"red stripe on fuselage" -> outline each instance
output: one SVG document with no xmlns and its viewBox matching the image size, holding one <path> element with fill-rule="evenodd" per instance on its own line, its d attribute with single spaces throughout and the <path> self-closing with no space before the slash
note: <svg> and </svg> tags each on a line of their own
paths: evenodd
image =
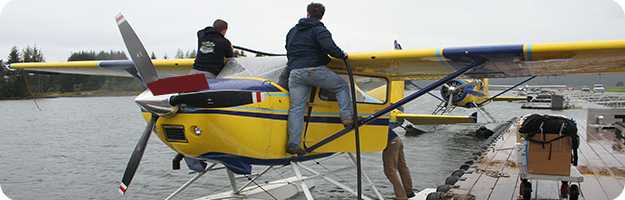
<svg viewBox="0 0 625 200">
<path fill-rule="evenodd" d="M 261 92 L 257 92 L 256 95 L 257 103 L 262 101 L 261 96 L 262 98 Z"/>
<path fill-rule="evenodd" d="M 204 74 L 191 74 L 193 75 L 188 75 L 172 77 L 157 80 L 151 83 L 148 83 L 148 87 L 154 95 L 160 95 L 178 93 L 183 93 L 200 91 L 209 89 L 208 83 L 206 79 Z"/>
</svg>

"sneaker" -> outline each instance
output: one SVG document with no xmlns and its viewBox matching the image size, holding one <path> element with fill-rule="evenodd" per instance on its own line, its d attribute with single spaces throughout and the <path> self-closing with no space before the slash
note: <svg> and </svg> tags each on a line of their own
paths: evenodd
<svg viewBox="0 0 625 200">
<path fill-rule="evenodd" d="M 352 126 L 354 123 L 353 119 L 345 119 L 347 120 L 342 120 L 342 123 L 345 128 Z"/>
<path fill-rule="evenodd" d="M 290 154 L 295 154 L 302 155 L 306 153 L 306 151 L 300 147 L 298 146 L 300 145 L 293 145 L 289 144 L 287 147 L 287 148 L 286 152 Z"/>
<path fill-rule="evenodd" d="M 414 192 L 410 191 L 407 195 L 407 196 L 409 199 L 416 196 L 416 194 Z"/>
</svg>

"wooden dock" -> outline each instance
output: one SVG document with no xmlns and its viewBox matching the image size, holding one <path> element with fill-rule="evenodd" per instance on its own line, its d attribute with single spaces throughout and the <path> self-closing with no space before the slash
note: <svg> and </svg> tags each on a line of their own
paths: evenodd
<svg viewBox="0 0 625 200">
<path fill-rule="evenodd" d="M 480 157 L 453 187 L 445 196 L 461 196 L 465 199 L 472 199 L 471 195 L 480 200 L 487 200 L 521 199 L 519 192 L 520 182 L 514 146 L 517 141 L 516 130 L 519 122 L 513 122 L 508 129 L 501 133 L 489 149 L 483 152 Z M 586 123 L 578 123 L 578 127 L 580 139 L 578 170 L 583 174 L 584 180 L 580 185 L 581 192 L 580 199 L 597 200 L 612 200 L 621 194 L 625 185 L 625 150 L 622 140 L 616 138 L 613 133 L 586 134 Z M 538 181 L 532 180 L 532 199 L 559 199 L 560 181 Z"/>
</svg>

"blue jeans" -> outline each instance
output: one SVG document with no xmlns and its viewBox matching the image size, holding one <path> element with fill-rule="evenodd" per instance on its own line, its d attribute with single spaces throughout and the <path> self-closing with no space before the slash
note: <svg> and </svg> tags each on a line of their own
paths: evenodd
<svg viewBox="0 0 625 200">
<path fill-rule="evenodd" d="M 301 136 L 304 124 L 304 118 L 307 102 L 308 102 L 312 87 L 318 87 L 335 93 L 340 109 L 340 116 L 342 121 L 352 119 L 353 111 L 348 85 L 347 85 L 346 81 L 325 66 L 321 66 L 317 67 L 295 69 L 291 70 L 288 82 L 290 102 L 288 120 L 288 145 L 300 145 L 301 141 Z"/>
</svg>

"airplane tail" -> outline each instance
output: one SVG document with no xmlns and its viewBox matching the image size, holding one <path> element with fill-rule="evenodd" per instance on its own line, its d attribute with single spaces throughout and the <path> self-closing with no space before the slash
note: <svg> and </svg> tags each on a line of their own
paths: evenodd
<svg viewBox="0 0 625 200">
<path fill-rule="evenodd" d="M 402 50 L 402 46 L 399 44 L 397 40 L 394 40 L 394 49 L 397 50 Z"/>
<path fill-rule="evenodd" d="M 488 97 L 489 95 L 489 82 L 488 78 L 481 78 L 481 82 L 484 84 L 482 86 L 483 94 Z"/>
</svg>

